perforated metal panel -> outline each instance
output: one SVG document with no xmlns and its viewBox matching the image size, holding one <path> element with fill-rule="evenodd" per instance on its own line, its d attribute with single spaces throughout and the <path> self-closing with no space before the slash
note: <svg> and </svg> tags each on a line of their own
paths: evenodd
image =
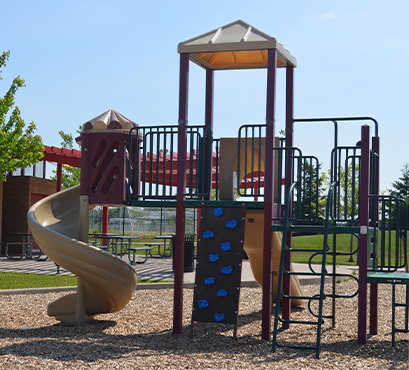
<svg viewBox="0 0 409 370">
<path fill-rule="evenodd" d="M 241 278 L 245 217 L 245 208 L 203 208 L 201 213 L 200 230 L 198 241 L 198 247 L 196 273 L 192 319 L 194 321 L 236 324 L 237 320 Z"/>
</svg>

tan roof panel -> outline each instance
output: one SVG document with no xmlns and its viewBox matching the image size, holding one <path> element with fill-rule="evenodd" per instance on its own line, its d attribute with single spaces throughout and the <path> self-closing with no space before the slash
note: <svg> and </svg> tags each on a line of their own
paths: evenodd
<svg viewBox="0 0 409 370">
<path fill-rule="evenodd" d="M 134 127 L 139 126 L 135 122 L 125 117 L 117 111 L 111 109 L 84 123 L 83 127 L 83 131 L 98 130 L 129 130 Z"/>
<path fill-rule="evenodd" d="M 211 69 L 231 69 L 254 68 L 267 68 L 268 54 L 267 50 L 272 49 L 277 49 L 278 54 L 277 63 L 278 67 L 285 67 L 289 65 L 296 67 L 297 63 L 296 58 L 273 37 L 261 31 L 247 23 L 241 20 L 236 21 L 214 30 L 182 42 L 178 46 L 178 52 L 190 54 L 190 59 L 203 67 Z"/>
</svg>

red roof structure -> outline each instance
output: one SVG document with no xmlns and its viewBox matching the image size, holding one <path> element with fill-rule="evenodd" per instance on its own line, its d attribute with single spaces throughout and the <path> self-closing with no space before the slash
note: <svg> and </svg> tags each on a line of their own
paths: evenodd
<svg viewBox="0 0 409 370">
<path fill-rule="evenodd" d="M 44 145 L 44 154 L 43 161 L 54 162 L 60 164 L 65 164 L 71 166 L 81 168 L 81 151 L 76 149 L 72 149 L 60 148 L 54 146 L 50 146 Z"/>
</svg>

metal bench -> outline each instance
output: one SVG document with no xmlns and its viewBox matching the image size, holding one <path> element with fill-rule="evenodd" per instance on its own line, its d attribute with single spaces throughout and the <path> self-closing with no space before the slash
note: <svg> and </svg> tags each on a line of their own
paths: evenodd
<svg viewBox="0 0 409 370">
<path fill-rule="evenodd" d="M 25 256 L 26 258 L 26 252 L 27 250 L 26 243 L 18 242 L 9 242 L 5 244 L 5 254 L 8 260 L 22 260 Z M 17 245 L 21 246 L 21 255 L 16 256 L 18 257 L 13 257 L 9 255 L 9 246 L 14 246 L 12 245 Z"/>
<path fill-rule="evenodd" d="M 128 257 L 131 265 L 136 264 L 141 264 L 145 263 L 148 257 L 148 252 L 150 253 L 153 248 L 154 247 L 136 247 L 134 248 L 129 248 L 128 251 Z M 145 251 L 145 259 L 142 261 L 136 261 L 136 252 L 138 251 Z M 132 260 L 131 257 L 131 251 L 132 253 Z"/>
<path fill-rule="evenodd" d="M 144 244 L 146 245 L 145 246 L 150 248 L 152 249 L 149 252 L 150 257 L 155 258 L 160 258 L 164 256 L 160 253 L 160 249 L 164 244 L 162 242 L 158 243 L 159 242 L 148 242 Z M 158 248 L 158 256 L 153 256 L 151 253 L 151 251 L 156 245 Z"/>
</svg>

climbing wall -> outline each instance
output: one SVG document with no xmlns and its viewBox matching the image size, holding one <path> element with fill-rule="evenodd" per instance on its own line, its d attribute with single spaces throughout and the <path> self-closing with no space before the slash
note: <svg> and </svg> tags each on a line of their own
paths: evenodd
<svg viewBox="0 0 409 370">
<path fill-rule="evenodd" d="M 192 321 L 209 322 L 218 322 L 232 324 L 237 324 L 241 276 L 245 218 L 245 208 L 202 208 L 199 234 L 195 285 L 193 306 Z"/>
</svg>

